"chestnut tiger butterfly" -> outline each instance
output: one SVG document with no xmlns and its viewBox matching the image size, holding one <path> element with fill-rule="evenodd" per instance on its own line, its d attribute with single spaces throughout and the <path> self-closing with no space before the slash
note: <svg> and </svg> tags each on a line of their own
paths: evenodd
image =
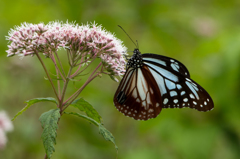
<svg viewBox="0 0 240 159">
<path fill-rule="evenodd" d="M 213 101 L 209 94 L 201 86 L 191 79 L 190 80 L 190 75 L 187 69 L 182 63 L 175 59 L 160 55 L 148 53 L 143 54 L 139 51 L 138 47 L 124 30 L 121 26 L 119 26 L 127 35 L 131 40 L 137 47 L 137 49 L 134 49 L 133 54 L 130 59 L 127 59 L 126 71 L 122 79 L 114 96 L 114 104 L 117 109 L 126 116 L 131 117 L 136 120 L 146 120 L 157 117 L 160 113 L 163 108 L 182 108 L 187 107 L 201 111 L 205 112 L 212 110 L 214 106 Z"/>
</svg>

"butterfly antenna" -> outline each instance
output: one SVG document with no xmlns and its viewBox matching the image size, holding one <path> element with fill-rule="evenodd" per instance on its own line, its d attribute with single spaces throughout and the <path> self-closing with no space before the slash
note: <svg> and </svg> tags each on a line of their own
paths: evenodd
<svg viewBox="0 0 240 159">
<path fill-rule="evenodd" d="M 139 49 L 138 41 L 136 39 L 137 47 Z"/>
<path fill-rule="evenodd" d="M 137 46 L 136 44 L 132 39 L 123 28 L 119 25 L 118 25 L 125 33 L 127 35 L 137 48 L 138 48 L 138 44 Z"/>
</svg>

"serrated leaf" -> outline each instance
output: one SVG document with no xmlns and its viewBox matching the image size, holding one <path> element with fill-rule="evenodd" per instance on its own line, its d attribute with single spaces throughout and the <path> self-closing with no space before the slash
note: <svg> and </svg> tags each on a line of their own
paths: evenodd
<svg viewBox="0 0 240 159">
<path fill-rule="evenodd" d="M 103 136 L 105 140 L 110 141 L 115 145 L 115 149 L 118 150 L 118 148 L 115 142 L 115 138 L 114 137 L 111 133 L 111 132 L 106 129 L 102 124 L 89 117 L 78 113 L 70 112 L 64 112 L 65 114 L 69 114 L 77 116 L 85 119 L 86 120 L 90 121 L 90 122 L 99 127 L 99 133 Z"/>
<path fill-rule="evenodd" d="M 43 130 L 41 137 L 47 156 L 50 159 L 52 154 L 55 150 L 54 148 L 54 144 L 56 144 L 56 140 L 58 125 L 58 121 L 60 117 L 60 109 L 58 108 L 56 109 L 52 109 L 49 111 L 44 113 L 40 116 L 39 120 L 41 123 Z"/>
<path fill-rule="evenodd" d="M 16 114 L 12 120 L 12 121 L 16 119 L 16 117 L 20 115 L 25 111 L 31 106 L 36 103 L 40 102 L 44 102 L 47 101 L 52 102 L 57 104 L 57 100 L 56 99 L 51 97 L 46 97 L 48 98 L 37 98 L 26 101 L 24 102 L 28 104 L 20 111 Z"/>
<path fill-rule="evenodd" d="M 115 149 L 118 150 L 118 148 L 115 142 L 115 139 L 111 132 L 106 129 L 102 124 L 99 124 L 99 133 L 103 136 L 105 140 L 110 141 L 115 145 Z"/>
<path fill-rule="evenodd" d="M 73 102 L 72 102 L 71 106 L 72 106 L 80 110 L 81 111 L 85 112 L 87 115 L 89 117 L 93 119 L 99 123 L 101 123 L 101 119 L 102 119 L 100 115 L 98 113 L 93 107 L 93 106 L 82 98 L 81 98 L 79 99 L 78 99 Z"/>
</svg>

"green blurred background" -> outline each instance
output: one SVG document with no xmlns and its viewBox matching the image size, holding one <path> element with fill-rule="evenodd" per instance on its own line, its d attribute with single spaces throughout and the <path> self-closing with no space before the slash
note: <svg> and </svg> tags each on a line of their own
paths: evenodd
<svg viewBox="0 0 240 159">
<path fill-rule="evenodd" d="M 96 79 L 82 92 L 81 96 L 92 104 L 103 118 L 105 127 L 113 133 L 119 148 L 118 159 L 240 159 L 240 153 L 240 83 L 240 0 L 198 0 L 194 1 L 188 0 L 127 0 L 115 1 L 107 0 L 101 1 L 87 0 L 83 1 L 57 0 L 0 0 L 0 71 L 1 75 L 0 84 L 0 110 L 6 110 L 12 118 L 24 105 L 24 101 L 33 98 L 55 96 L 48 81 L 44 80 L 45 74 L 36 57 L 27 57 L 20 60 L 18 56 L 6 58 L 7 42 L 5 38 L 9 29 L 24 22 L 34 23 L 54 21 L 74 21 L 79 24 L 96 21 L 109 31 L 114 32 L 118 38 L 122 40 L 129 50 L 133 50 L 135 46 L 117 25 L 121 25 L 132 38 L 138 40 L 141 53 L 150 52 L 167 56 L 177 59 L 186 65 L 190 72 L 192 78 L 205 88 L 213 98 L 215 105 L 215 110 L 205 113 L 190 109 L 164 109 L 157 118 L 147 121 L 136 121 L 119 113 L 113 104 L 113 97 L 118 85 L 107 76 Z M 113 144 L 103 139 L 98 133 L 98 128 L 80 118 L 65 115 L 61 118 L 57 139 L 56 151 L 51 159 L 101 159 L 116 158 L 117 154 Z M 43 159 L 45 152 L 40 138 L 42 130 L 38 118 L 44 112 L 55 107 L 47 102 L 33 106 L 14 121 L 14 131 L 8 134 L 8 142 L 6 148 L 0 152 L 0 159 Z M 44 62 L 51 63 L 46 58 Z M 73 83 L 70 88 L 75 89 Z"/>
</svg>

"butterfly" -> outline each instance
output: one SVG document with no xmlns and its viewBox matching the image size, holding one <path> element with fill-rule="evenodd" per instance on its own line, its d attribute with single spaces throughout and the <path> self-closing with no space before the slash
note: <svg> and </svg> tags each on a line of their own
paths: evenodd
<svg viewBox="0 0 240 159">
<path fill-rule="evenodd" d="M 160 113 L 163 108 L 182 108 L 187 107 L 201 111 L 205 112 L 213 109 L 214 107 L 213 101 L 209 94 L 198 84 L 190 78 L 189 72 L 185 66 L 182 63 L 175 59 L 160 55 L 148 53 L 142 54 L 139 49 L 135 49 L 130 59 L 127 59 L 126 71 L 120 83 L 114 96 L 114 104 L 117 109 L 126 116 L 131 117 L 136 120 L 146 120 L 157 117 Z"/>
</svg>

